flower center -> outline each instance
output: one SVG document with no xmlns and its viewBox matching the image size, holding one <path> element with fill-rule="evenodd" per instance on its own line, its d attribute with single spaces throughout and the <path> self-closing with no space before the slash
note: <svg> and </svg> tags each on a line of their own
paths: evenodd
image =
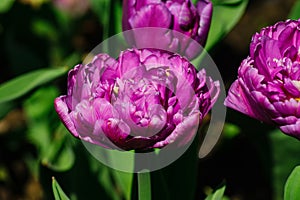
<svg viewBox="0 0 300 200">
<path fill-rule="evenodd" d="M 272 60 L 275 64 L 276 65 L 271 65 L 271 75 L 272 73 L 274 78 L 273 81 L 268 86 L 271 97 L 271 99 L 278 100 L 294 99 L 298 101 L 300 101 L 300 56 L 300 49 L 299 47 L 296 58 L 295 57 L 292 59 L 288 57 L 284 57 L 279 59 L 277 58 L 273 58 Z"/>
<path fill-rule="evenodd" d="M 131 135 L 136 136 L 146 136 L 148 137 L 159 132 L 164 126 L 166 122 L 166 113 L 161 103 L 160 91 L 159 93 L 156 83 L 143 77 L 131 77 L 126 79 L 117 79 L 115 84 L 113 88 L 112 100 L 112 104 L 116 109 L 125 123 L 128 124 L 131 130 Z"/>
</svg>

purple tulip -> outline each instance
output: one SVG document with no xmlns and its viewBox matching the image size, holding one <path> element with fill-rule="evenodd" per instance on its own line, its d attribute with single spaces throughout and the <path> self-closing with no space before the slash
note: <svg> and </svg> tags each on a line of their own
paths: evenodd
<svg viewBox="0 0 300 200">
<path fill-rule="evenodd" d="M 195 7 L 190 0 L 165 0 L 167 1 L 159 0 L 123 0 L 123 29 L 124 31 L 132 29 L 148 27 L 158 27 L 173 30 L 175 31 L 170 33 L 163 30 L 159 34 L 156 30 L 152 32 L 146 31 L 143 33 L 139 33 L 127 39 L 131 44 L 142 43 L 144 46 L 153 45 L 153 43 L 158 43 L 165 49 L 173 50 L 172 52 L 176 51 L 190 59 L 194 58 L 200 53 L 200 49 L 196 47 L 189 39 L 197 41 L 200 45 L 205 46 L 210 26 L 212 14 L 212 3 L 208 0 L 200 0 Z M 179 32 L 186 36 L 188 39 L 176 36 L 175 32 Z"/>
<path fill-rule="evenodd" d="M 300 139 L 300 20 L 286 20 L 288 21 L 278 23 L 273 26 L 263 28 L 260 33 L 256 33 L 252 38 L 250 46 L 250 56 L 243 61 L 238 72 L 238 78 L 230 88 L 228 96 L 225 101 L 225 105 L 252 117 L 267 123 L 275 124 L 285 133 Z"/>
<path fill-rule="evenodd" d="M 214 104 L 219 93 L 219 82 L 207 77 L 204 69 L 197 73 L 193 65 L 184 58 L 176 54 L 158 50 L 148 49 L 138 50 L 134 49 L 122 52 L 117 61 L 106 54 L 100 54 L 94 57 L 93 62 L 83 65 L 77 65 L 68 73 L 68 93 L 55 99 L 55 109 L 63 123 L 74 136 L 82 140 L 107 148 L 120 148 L 126 150 L 145 150 L 153 148 L 161 148 L 171 143 L 179 146 L 187 144 L 195 133 L 199 124 Z"/>
</svg>

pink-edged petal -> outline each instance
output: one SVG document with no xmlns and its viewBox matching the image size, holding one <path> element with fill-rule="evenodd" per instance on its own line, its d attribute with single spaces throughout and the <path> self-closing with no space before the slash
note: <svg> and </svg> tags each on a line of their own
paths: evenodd
<svg viewBox="0 0 300 200">
<path fill-rule="evenodd" d="M 79 68 L 80 68 L 83 66 L 79 64 L 80 65 L 77 65 L 72 69 L 68 72 L 68 79 L 67 86 L 68 90 L 67 95 L 72 95 L 73 91 L 73 88 L 76 83 L 76 76 L 78 72 Z"/>
<path fill-rule="evenodd" d="M 169 11 L 164 4 L 151 4 L 142 8 L 134 15 L 129 19 L 129 24 L 130 24 L 132 28 L 152 27 L 155 27 L 170 28 L 171 24 L 172 17 Z"/>
<path fill-rule="evenodd" d="M 127 139 L 131 131 L 129 126 L 121 120 L 112 118 L 107 120 L 106 120 L 104 124 L 102 125 L 102 129 L 105 134 L 109 140 L 119 148 L 126 150 L 130 149 L 126 144 Z"/>
<path fill-rule="evenodd" d="M 293 124 L 297 122 L 298 120 L 298 118 L 294 116 L 290 116 L 284 117 L 280 116 L 280 117 L 273 119 L 274 122 L 280 125 Z"/>
<path fill-rule="evenodd" d="M 256 118 L 262 121 L 269 123 L 271 123 L 271 119 L 270 116 L 276 117 L 280 115 L 279 114 L 278 112 L 274 107 L 274 105 L 270 102 L 268 98 L 260 92 L 256 91 L 252 91 L 251 94 L 256 103 L 256 105 L 254 104 L 253 106 L 256 112 Z"/>
<path fill-rule="evenodd" d="M 230 88 L 227 96 L 224 103 L 225 105 L 226 106 L 231 108 L 242 113 L 254 118 L 256 116 L 252 110 L 250 103 L 249 104 L 248 100 L 241 87 L 238 80 L 236 80 L 231 86 Z"/>
<path fill-rule="evenodd" d="M 191 2 L 184 2 L 181 6 L 181 8 L 179 14 L 178 22 L 181 29 L 185 30 L 189 30 L 192 26 L 195 19 L 194 14 L 191 9 Z"/>
<path fill-rule="evenodd" d="M 122 18 L 122 28 L 124 31 L 128 30 L 132 28 L 129 23 L 129 20 L 130 16 L 134 15 L 136 12 L 135 6 L 136 0 L 123 0 L 123 10 L 122 15 L 123 13 Z"/>
<path fill-rule="evenodd" d="M 200 36 L 198 40 L 197 40 L 202 46 L 206 46 L 205 45 L 210 27 L 211 23 L 213 8 L 212 2 L 208 0 L 199 0 L 197 4 L 197 10 L 200 17 L 199 23 L 199 27 L 197 33 L 198 36 Z"/>
<path fill-rule="evenodd" d="M 267 80 L 271 80 L 277 72 L 278 69 L 275 68 L 275 69 L 271 67 L 268 63 L 275 62 L 272 60 L 277 59 L 281 59 L 282 55 L 279 48 L 279 42 L 266 37 L 262 36 L 261 41 L 261 45 L 257 47 L 256 51 L 254 53 L 254 62 L 255 66 L 258 70 L 258 73 L 265 76 Z"/>
<path fill-rule="evenodd" d="M 177 147 L 186 145 L 195 135 L 197 131 L 199 123 L 200 123 L 200 113 L 195 113 L 191 115 L 186 117 L 180 124 L 178 124 L 171 134 L 164 140 L 156 143 L 154 146 L 154 148 L 160 148 L 170 144 L 171 145 Z"/>
<path fill-rule="evenodd" d="M 294 116 L 300 118 L 300 102 L 294 99 L 289 99 L 291 100 L 288 100 L 276 102 L 273 103 L 275 109 L 279 112 L 281 116 Z"/>
<path fill-rule="evenodd" d="M 122 76 L 127 73 L 128 76 L 134 72 L 136 72 L 141 65 L 140 59 L 138 54 L 133 50 L 131 50 L 129 51 L 121 52 L 120 56 L 118 60 L 119 62 L 119 66 L 118 70 L 119 70 L 120 77 L 124 77 Z"/>
<path fill-rule="evenodd" d="M 290 124 L 282 126 L 279 127 L 281 131 L 288 135 L 292 136 L 298 139 L 299 141 L 300 139 L 300 121 L 299 119 L 296 123 L 292 124 Z"/>
<path fill-rule="evenodd" d="M 60 96 L 55 99 L 54 104 L 55 109 L 59 116 L 59 117 L 68 130 L 76 137 L 80 136 L 79 135 L 70 116 L 69 113 L 70 112 L 69 108 L 68 108 L 65 100 L 66 96 Z"/>
<path fill-rule="evenodd" d="M 145 6 L 149 5 L 150 4 L 159 4 L 163 2 L 160 0 L 136 0 L 136 2 L 135 7 L 137 11 L 144 7 Z"/>
</svg>

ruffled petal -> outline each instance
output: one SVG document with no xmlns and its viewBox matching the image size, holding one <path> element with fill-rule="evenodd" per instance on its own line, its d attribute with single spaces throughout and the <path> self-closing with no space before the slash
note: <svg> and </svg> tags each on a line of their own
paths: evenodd
<svg viewBox="0 0 300 200">
<path fill-rule="evenodd" d="M 70 115 L 69 116 L 70 111 L 67 105 L 65 100 L 66 98 L 66 96 L 60 96 L 55 99 L 54 104 L 55 109 L 58 114 L 59 117 L 68 130 L 76 137 L 80 136 L 79 135 L 77 131 L 75 126 L 74 125 L 73 121 Z"/>
<path fill-rule="evenodd" d="M 199 23 L 199 27 L 197 33 L 198 36 L 200 36 L 198 40 L 197 40 L 202 46 L 206 46 L 205 45 L 210 27 L 211 23 L 213 8 L 212 2 L 207 0 L 199 0 L 197 4 L 197 10 L 200 17 Z"/>
<path fill-rule="evenodd" d="M 156 148 L 160 148 L 165 146 L 171 144 L 172 147 L 180 147 L 186 145 L 195 135 L 198 129 L 198 127 L 200 119 L 199 120 L 200 113 L 195 113 L 191 115 L 186 117 L 180 124 L 178 124 L 171 134 L 164 140 L 156 143 L 153 147 Z"/>
<path fill-rule="evenodd" d="M 151 27 L 155 27 L 170 28 L 171 24 L 171 19 L 172 21 L 171 15 L 168 9 L 162 4 L 151 4 L 149 5 L 141 8 L 136 14 L 129 18 L 129 24 L 130 24 L 132 28 Z"/>
<path fill-rule="evenodd" d="M 299 141 L 300 139 L 300 121 L 299 119 L 296 123 L 292 124 L 290 124 L 282 126 L 279 127 L 281 131 L 288 135 L 292 136 L 298 139 Z"/>
</svg>

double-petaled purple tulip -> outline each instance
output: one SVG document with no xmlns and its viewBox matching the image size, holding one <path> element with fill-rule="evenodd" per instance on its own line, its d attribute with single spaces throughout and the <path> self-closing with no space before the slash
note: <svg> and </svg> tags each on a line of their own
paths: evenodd
<svg viewBox="0 0 300 200">
<path fill-rule="evenodd" d="M 300 20 L 286 20 L 288 21 L 278 23 L 272 26 L 262 29 L 260 33 L 256 33 L 253 37 L 250 46 L 250 56 L 243 61 L 238 72 L 238 78 L 230 88 L 228 96 L 225 101 L 225 105 L 264 122 L 275 124 L 285 133 L 300 139 Z"/>
<path fill-rule="evenodd" d="M 210 26 L 212 14 L 212 3 L 208 0 L 200 0 L 195 7 L 190 0 L 123 0 L 123 29 L 124 31 L 132 29 L 150 27 L 156 27 L 174 30 L 173 32 L 167 32 L 163 29 L 161 33 L 157 33 L 157 30 L 151 31 L 147 30 L 143 33 L 139 32 L 130 38 L 127 38 L 131 44 L 142 44 L 144 47 L 158 43 L 162 49 L 168 49 L 179 53 L 191 59 L 198 55 L 200 51 L 199 47 L 195 46 L 188 38 L 190 38 L 196 41 L 203 46 L 205 45 Z M 174 32 L 179 32 L 186 36 L 185 38 L 178 36 Z"/>
<path fill-rule="evenodd" d="M 148 49 L 139 50 L 133 49 L 122 52 L 117 60 L 106 54 L 99 54 L 88 64 L 75 66 L 68 74 L 68 94 L 55 99 L 55 108 L 60 118 L 69 131 L 77 138 L 106 148 L 130 150 L 145 150 L 155 148 L 161 148 L 169 144 L 179 146 L 187 144 L 194 135 L 199 124 L 215 102 L 219 93 L 219 82 L 207 77 L 204 69 L 197 73 L 193 65 L 184 58 L 176 54 L 158 50 Z"/>
</svg>

